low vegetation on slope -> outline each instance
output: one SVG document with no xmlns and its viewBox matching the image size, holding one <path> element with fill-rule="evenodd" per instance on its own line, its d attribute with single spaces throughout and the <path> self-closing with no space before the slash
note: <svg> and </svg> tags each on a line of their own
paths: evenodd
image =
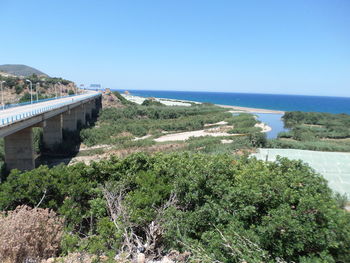
<svg viewBox="0 0 350 263">
<path fill-rule="evenodd" d="M 222 152 L 233 152 L 242 146 L 251 147 L 263 144 L 265 139 L 264 135 L 260 133 L 261 129 L 253 126 L 258 122 L 251 114 L 241 114 L 234 116 L 225 109 L 209 104 L 194 104 L 190 107 L 180 106 L 165 106 L 157 102 L 147 100 L 141 105 L 131 103 L 123 98 L 119 93 L 115 93 L 120 102 L 125 106 L 121 108 L 107 108 L 103 109 L 99 116 L 96 126 L 81 130 L 80 135 L 83 143 L 88 146 L 109 145 L 115 149 L 123 149 L 135 147 L 149 147 L 157 143 L 152 140 L 166 134 L 200 130 L 209 128 L 209 124 L 220 130 L 220 125 L 215 124 L 219 122 L 224 122 L 225 133 L 222 133 L 223 137 L 213 138 L 206 137 L 194 138 L 183 144 L 182 150 L 200 151 L 207 152 L 218 152 L 222 146 Z M 221 140 L 228 136 L 231 141 L 230 145 L 222 145 Z M 241 138 L 230 137 L 230 133 L 238 133 L 242 134 Z M 215 147 L 210 147 L 214 144 L 218 145 Z"/>
<path fill-rule="evenodd" d="M 166 106 L 148 102 L 143 105 L 135 105 L 116 96 L 121 107 L 103 109 L 95 126 L 85 127 L 77 134 L 64 133 L 66 146 L 60 145 L 62 151 L 80 141 L 89 146 L 115 147 L 121 149 L 136 147 L 154 147 L 153 139 L 170 132 L 190 131 L 217 126 L 217 122 L 225 121 L 228 134 L 243 134 L 242 136 L 189 138 L 176 153 L 141 154 L 130 154 L 124 159 L 113 156 L 109 159 L 89 164 L 79 163 L 69 166 L 61 165 L 51 168 L 43 166 L 28 172 L 13 171 L 2 179 L 0 186 L 0 224 L 1 228 L 0 243 L 0 261 L 16 262 L 25 260 L 33 262 L 53 256 L 65 256 L 73 252 L 102 256 L 109 262 L 131 262 L 142 252 L 148 260 L 159 259 L 166 255 L 179 255 L 178 262 L 186 262 L 221 263 L 296 262 L 309 263 L 334 262 L 345 263 L 350 261 L 350 215 L 343 209 L 346 202 L 330 190 L 325 179 L 301 162 L 282 159 L 269 163 L 232 154 L 239 151 L 265 145 L 266 138 L 255 125 L 257 120 L 250 114 L 232 114 L 221 108 L 209 104 L 194 105 L 190 107 Z M 286 113 L 284 118 L 291 131 L 268 143 L 284 143 L 288 140 L 300 145 L 308 143 L 309 129 L 317 142 L 324 140 L 347 140 L 347 115 L 339 115 L 338 119 L 326 114 Z M 40 147 L 40 130 L 36 130 L 36 148 Z M 37 229 L 46 220 L 54 226 Z M 34 236 L 28 246 L 24 237 Z M 3 239 L 11 236 L 11 244 Z M 29 223 L 22 228 L 26 217 Z M 40 219 L 36 225 L 34 220 L 36 216 Z M 222 143 L 223 138 L 231 143 Z"/>
<path fill-rule="evenodd" d="M 231 155 L 177 154 L 158 154 L 151 156 L 143 154 L 132 155 L 124 159 L 114 158 L 89 165 L 81 163 L 71 166 L 60 166 L 50 169 L 44 166 L 28 172 L 13 171 L 0 186 L 0 210 L 14 210 L 19 205 L 37 206 L 54 210 L 59 216 L 65 219 L 63 236 L 59 252 L 61 256 L 74 251 L 82 251 L 98 255 L 106 255 L 112 260 L 117 254 L 120 258 L 128 256 L 131 261 L 142 250 L 148 258 L 158 258 L 172 251 L 190 252 L 190 262 L 346 262 L 350 262 L 350 215 L 339 207 L 325 180 L 311 169 L 300 162 L 281 159 L 273 163 L 267 163 L 253 159 L 237 158 Z M 1 242 L 0 246 L 4 246 L 6 242 Z"/>
<path fill-rule="evenodd" d="M 53 78 L 46 76 L 40 76 L 33 74 L 25 78 L 32 81 L 33 95 L 33 100 L 36 100 L 36 92 L 38 89 L 38 99 L 52 98 L 56 96 L 61 96 L 71 95 L 75 93 L 74 83 L 70 81 L 60 78 Z M 23 102 L 30 101 L 30 88 L 29 83 L 25 81 L 25 79 L 21 77 L 5 76 L 0 75 L 0 81 L 5 81 L 3 85 L 4 93 L 4 103 L 7 104 L 19 103 Z"/>
<path fill-rule="evenodd" d="M 350 152 L 350 115 L 344 114 L 316 113 L 312 112 L 287 112 L 283 117 L 286 127 L 291 129 L 289 132 L 284 132 L 279 134 L 279 138 L 270 142 L 271 146 L 277 148 L 289 148 L 328 151 L 345 151 Z"/>
</svg>

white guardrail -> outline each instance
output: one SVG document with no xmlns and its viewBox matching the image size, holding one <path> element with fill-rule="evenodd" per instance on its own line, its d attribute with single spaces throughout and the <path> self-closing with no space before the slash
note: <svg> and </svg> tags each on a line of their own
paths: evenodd
<svg viewBox="0 0 350 263">
<path fill-rule="evenodd" d="M 78 99 L 78 97 L 71 98 L 73 99 L 68 101 L 58 103 L 48 106 L 40 107 L 40 103 L 34 104 L 39 107 L 37 107 L 21 113 L 8 116 L 4 117 L 1 117 L 1 111 L 0 114 L 0 127 L 8 125 L 17 121 L 23 120 L 52 110 L 74 103 L 90 98 L 100 95 L 95 93 L 93 94 L 80 95 Z M 20 108 L 22 107 L 18 107 L 16 108 Z"/>
</svg>

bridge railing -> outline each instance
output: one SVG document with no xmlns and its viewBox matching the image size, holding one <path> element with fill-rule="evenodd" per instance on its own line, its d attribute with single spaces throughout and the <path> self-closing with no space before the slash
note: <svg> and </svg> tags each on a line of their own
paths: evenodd
<svg viewBox="0 0 350 263">
<path fill-rule="evenodd" d="M 68 101 L 54 104 L 49 106 L 37 107 L 21 113 L 15 114 L 9 116 L 3 117 L 0 116 L 0 127 L 8 125 L 17 121 L 23 120 L 49 111 L 55 109 L 71 104 L 73 103 L 71 102 L 76 102 L 90 98 L 98 96 L 98 94 L 86 94 L 85 96 L 79 95 L 81 97 L 77 98 L 72 98 L 72 101 Z M 67 96 L 65 97 L 69 97 L 71 96 Z"/>
<path fill-rule="evenodd" d="M 9 104 L 4 105 L 4 109 L 7 110 L 5 109 L 11 108 L 23 106 L 27 105 L 40 103 L 43 102 L 55 100 L 65 98 L 79 96 L 83 95 L 81 94 L 72 94 L 74 95 L 70 95 L 57 97 L 50 98 L 37 100 L 23 102 L 19 103 L 15 103 Z M 0 109 L 1 112 L 2 108 L 2 106 Z"/>
</svg>

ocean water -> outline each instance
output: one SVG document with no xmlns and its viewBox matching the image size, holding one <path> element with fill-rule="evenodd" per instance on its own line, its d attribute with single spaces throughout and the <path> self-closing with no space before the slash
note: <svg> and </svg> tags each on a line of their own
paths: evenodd
<svg viewBox="0 0 350 263">
<path fill-rule="evenodd" d="M 291 95 L 258 94 L 238 93 L 210 92 L 171 91 L 134 90 L 127 90 L 133 95 L 147 97 L 169 98 L 171 99 L 188 100 L 200 102 L 208 102 L 218 104 L 237 106 L 259 108 L 275 110 L 290 111 L 324 112 L 333 113 L 345 113 L 350 114 L 350 97 L 335 97 L 313 96 Z M 119 90 L 118 91 L 123 92 L 126 90 Z"/>
</svg>

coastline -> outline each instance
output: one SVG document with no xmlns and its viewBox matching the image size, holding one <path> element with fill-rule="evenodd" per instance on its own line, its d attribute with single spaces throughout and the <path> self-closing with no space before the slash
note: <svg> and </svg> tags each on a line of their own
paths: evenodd
<svg viewBox="0 0 350 263">
<path fill-rule="evenodd" d="M 260 113 L 277 114 L 283 114 L 286 112 L 277 110 L 264 109 L 256 108 L 245 107 L 237 106 L 228 105 L 214 104 L 217 106 L 224 108 L 226 108 L 234 110 L 233 113 L 236 112 L 243 112 L 256 113 Z"/>
<path fill-rule="evenodd" d="M 256 108 L 244 107 L 228 105 L 214 104 L 215 105 L 222 108 L 231 109 L 230 113 L 249 113 L 253 114 L 255 113 L 276 114 L 284 114 L 284 111 L 272 110 Z M 158 98 L 154 98 L 154 99 L 168 106 L 191 106 L 192 101 L 183 100 L 179 100 L 163 98 Z M 121 94 L 124 98 L 140 105 L 146 99 L 145 97 L 130 95 L 132 94 Z M 267 133 L 271 131 L 272 127 L 262 122 L 255 125 L 255 127 L 261 128 L 263 133 Z M 178 134 L 182 139 L 182 135 L 185 137 L 189 134 L 195 137 L 202 136 L 205 131 L 201 130 L 202 131 L 190 132 L 184 132 L 183 134 Z M 229 134 L 220 134 L 220 136 L 225 136 L 229 136 Z M 176 137 L 174 140 L 183 140 Z M 196 102 L 194 103 L 201 104 L 200 102 Z M 213 136 L 219 136 L 218 134 Z M 162 137 L 167 137 L 166 135 Z M 174 134 L 170 135 L 173 136 Z"/>
<path fill-rule="evenodd" d="M 256 108 L 246 107 L 227 105 L 217 104 L 213 104 L 215 105 L 223 108 L 232 109 L 232 113 L 244 112 L 253 113 L 258 113 L 277 114 L 282 114 L 286 113 L 284 111 Z M 186 100 L 171 99 L 165 98 L 160 98 L 156 97 L 155 99 L 160 102 L 168 106 L 191 106 L 191 103 L 195 103 L 199 104 L 204 102 L 197 102 Z M 122 96 L 129 100 L 138 104 L 142 104 L 142 103 L 146 98 L 141 96 L 137 96 L 130 94 L 125 94 L 121 93 Z"/>
</svg>

